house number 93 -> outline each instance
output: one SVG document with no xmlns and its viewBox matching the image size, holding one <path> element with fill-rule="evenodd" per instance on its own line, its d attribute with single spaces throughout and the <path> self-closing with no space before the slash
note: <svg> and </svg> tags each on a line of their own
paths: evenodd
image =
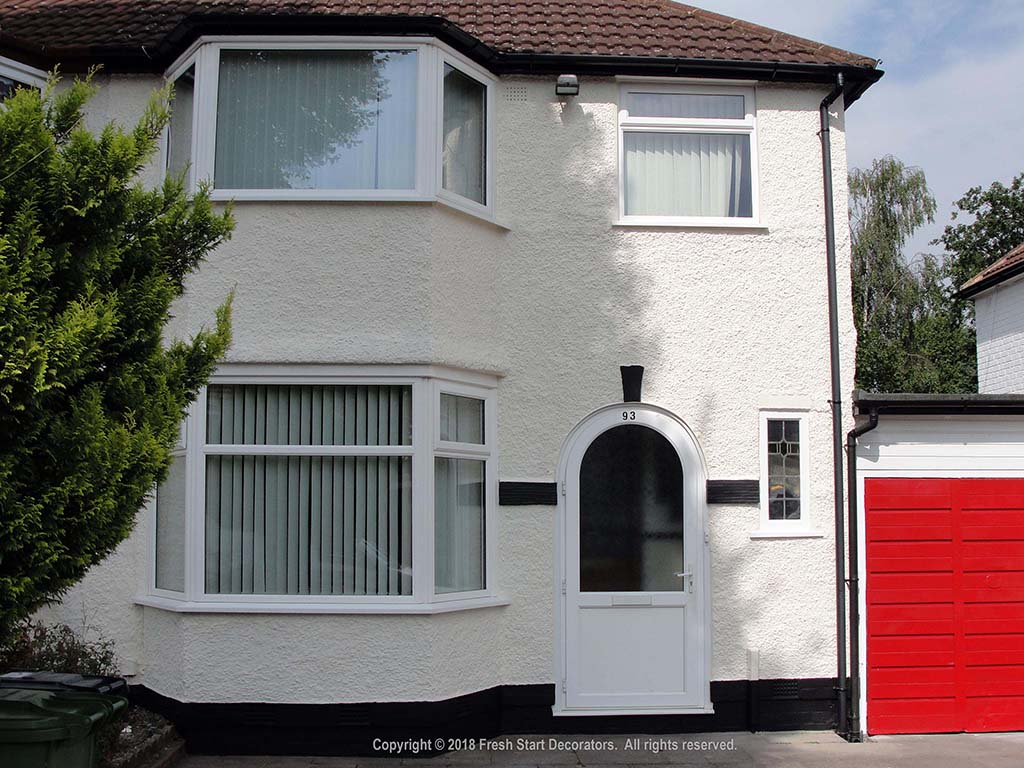
<svg viewBox="0 0 1024 768">
<path fill-rule="evenodd" d="M 636 411 L 622 411 L 622 417 L 623 421 L 632 421 L 636 419 Z"/>
</svg>

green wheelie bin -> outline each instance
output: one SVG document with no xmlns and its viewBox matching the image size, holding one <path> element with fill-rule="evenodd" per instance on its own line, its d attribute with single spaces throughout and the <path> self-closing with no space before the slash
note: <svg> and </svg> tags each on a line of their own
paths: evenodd
<svg viewBox="0 0 1024 768">
<path fill-rule="evenodd" d="M 0 688 L 0 764 L 6 768 L 93 768 L 98 758 L 96 739 L 98 729 L 126 707 L 128 701 L 121 697 L 74 691 L 15 688 Z"/>
</svg>

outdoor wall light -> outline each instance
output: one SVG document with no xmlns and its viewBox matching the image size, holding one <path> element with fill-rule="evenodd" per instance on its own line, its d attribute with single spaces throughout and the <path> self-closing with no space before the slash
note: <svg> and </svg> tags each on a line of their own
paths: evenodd
<svg viewBox="0 0 1024 768">
<path fill-rule="evenodd" d="M 556 82 L 555 90 L 556 96 L 575 96 L 579 94 L 579 81 L 577 75 L 568 74 L 558 75 Z"/>
</svg>

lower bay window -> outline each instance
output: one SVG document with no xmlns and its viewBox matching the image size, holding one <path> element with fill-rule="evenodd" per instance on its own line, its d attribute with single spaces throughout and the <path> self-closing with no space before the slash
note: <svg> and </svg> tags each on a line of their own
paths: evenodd
<svg viewBox="0 0 1024 768">
<path fill-rule="evenodd" d="M 228 604 L 234 609 L 315 606 L 321 609 L 403 610 L 493 598 L 489 548 L 496 472 L 494 454 L 494 381 L 488 377 L 428 369 L 325 375 L 318 371 L 289 374 L 284 367 L 252 373 L 229 366 L 217 374 L 194 405 L 181 445 L 175 448 L 170 473 L 155 493 L 152 594 L 160 599 L 216 608 Z"/>
</svg>

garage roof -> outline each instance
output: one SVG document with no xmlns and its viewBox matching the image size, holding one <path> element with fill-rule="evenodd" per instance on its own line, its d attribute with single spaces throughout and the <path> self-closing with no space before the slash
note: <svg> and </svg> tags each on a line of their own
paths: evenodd
<svg viewBox="0 0 1024 768">
<path fill-rule="evenodd" d="M 991 414 L 995 415 L 1016 414 L 1024 414 L 1024 394 L 925 394 L 903 393 L 871 393 L 858 390 L 854 392 L 855 414 L 866 415 L 873 411 L 880 415 L 946 415 L 967 414 L 976 415 Z"/>
</svg>

